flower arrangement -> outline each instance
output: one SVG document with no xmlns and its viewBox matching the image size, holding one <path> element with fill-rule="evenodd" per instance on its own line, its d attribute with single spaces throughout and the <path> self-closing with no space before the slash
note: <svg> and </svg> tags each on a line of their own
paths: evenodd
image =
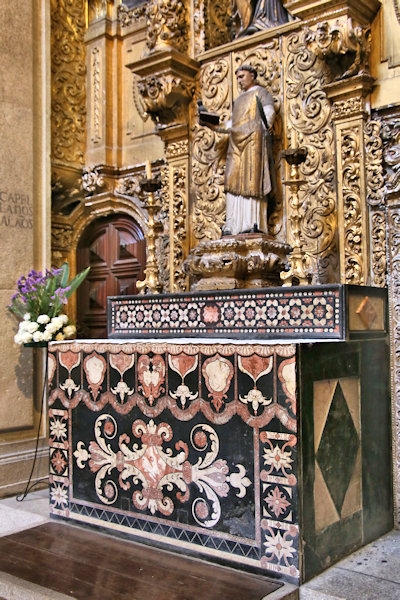
<svg viewBox="0 0 400 600">
<path fill-rule="evenodd" d="M 50 270 L 46 269 L 45 274 L 32 270 L 25 276 L 21 276 L 17 283 L 17 292 L 12 296 L 10 304 L 7 308 L 20 320 L 19 329 L 13 340 L 18 344 L 40 344 L 55 340 L 73 339 L 76 334 L 76 327 L 70 321 L 67 315 L 62 312 L 63 307 L 67 302 L 72 293 L 76 290 L 86 277 L 91 267 L 89 267 L 75 276 L 69 283 L 69 268 L 66 262 L 59 269 L 54 268 Z"/>
</svg>

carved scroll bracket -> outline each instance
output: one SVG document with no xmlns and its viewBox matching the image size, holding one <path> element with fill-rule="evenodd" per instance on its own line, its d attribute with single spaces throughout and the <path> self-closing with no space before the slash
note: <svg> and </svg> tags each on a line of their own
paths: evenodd
<svg viewBox="0 0 400 600">
<path fill-rule="evenodd" d="M 325 61 L 331 73 L 331 78 L 337 80 L 344 79 L 359 74 L 369 74 L 369 60 L 371 48 L 371 30 L 369 26 L 364 27 L 353 22 L 352 18 L 348 17 L 337 20 L 334 22 L 326 21 L 318 23 L 315 28 L 311 28 L 307 36 L 307 44 L 311 51 L 319 58 Z"/>
<path fill-rule="evenodd" d="M 140 79 L 135 82 L 144 104 L 147 113 L 152 118 L 158 129 L 170 126 L 188 122 L 188 105 L 191 101 L 195 92 L 195 78 L 199 69 L 199 64 L 192 59 L 178 52 L 171 47 L 151 54 L 128 66 Z"/>
</svg>

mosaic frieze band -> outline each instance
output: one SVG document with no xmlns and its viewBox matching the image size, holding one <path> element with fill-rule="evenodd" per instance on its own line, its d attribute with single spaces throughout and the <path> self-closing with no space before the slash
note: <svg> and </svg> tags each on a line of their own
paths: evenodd
<svg viewBox="0 0 400 600">
<path fill-rule="evenodd" d="M 343 325 L 344 287 L 339 285 L 309 287 L 273 288 L 254 290 L 240 290 L 155 296 L 113 297 L 108 299 L 109 338 L 118 338 L 195 336 L 248 338 L 257 339 L 300 339 L 305 336 L 313 338 L 343 339 L 344 332 Z"/>
<path fill-rule="evenodd" d="M 299 544 L 297 506 L 297 444 L 295 347 L 291 345 L 258 345 L 182 344 L 143 342 L 121 344 L 110 342 L 88 343 L 75 342 L 49 345 L 50 491 L 52 514 L 98 525 L 145 539 L 271 572 L 298 582 L 299 572 Z"/>
</svg>

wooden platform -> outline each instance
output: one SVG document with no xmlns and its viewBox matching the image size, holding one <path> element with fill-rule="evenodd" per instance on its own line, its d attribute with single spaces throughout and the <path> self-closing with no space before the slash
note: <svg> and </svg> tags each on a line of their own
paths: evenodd
<svg viewBox="0 0 400 600">
<path fill-rule="evenodd" d="M 260 600 L 268 595 L 268 600 L 297 598 L 297 590 L 291 592 L 287 587 L 261 576 L 249 574 L 131 542 L 114 538 L 105 534 L 61 522 L 51 522 L 21 532 L 0 538 L 0 570 L 14 576 L 73 598 L 85 600 L 192 600 Z"/>
</svg>

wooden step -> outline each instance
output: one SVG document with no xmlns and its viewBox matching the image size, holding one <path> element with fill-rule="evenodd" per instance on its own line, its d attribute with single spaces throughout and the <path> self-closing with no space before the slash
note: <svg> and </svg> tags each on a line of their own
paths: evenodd
<svg viewBox="0 0 400 600">
<path fill-rule="evenodd" d="M 78 600 L 196 600 L 262 600 L 291 600 L 298 597 L 298 590 L 260 575 L 252 574 L 189 557 L 114 537 L 107 534 L 60 521 L 46 523 L 18 533 L 0 538 L 0 570 L 20 579 Z"/>
</svg>

